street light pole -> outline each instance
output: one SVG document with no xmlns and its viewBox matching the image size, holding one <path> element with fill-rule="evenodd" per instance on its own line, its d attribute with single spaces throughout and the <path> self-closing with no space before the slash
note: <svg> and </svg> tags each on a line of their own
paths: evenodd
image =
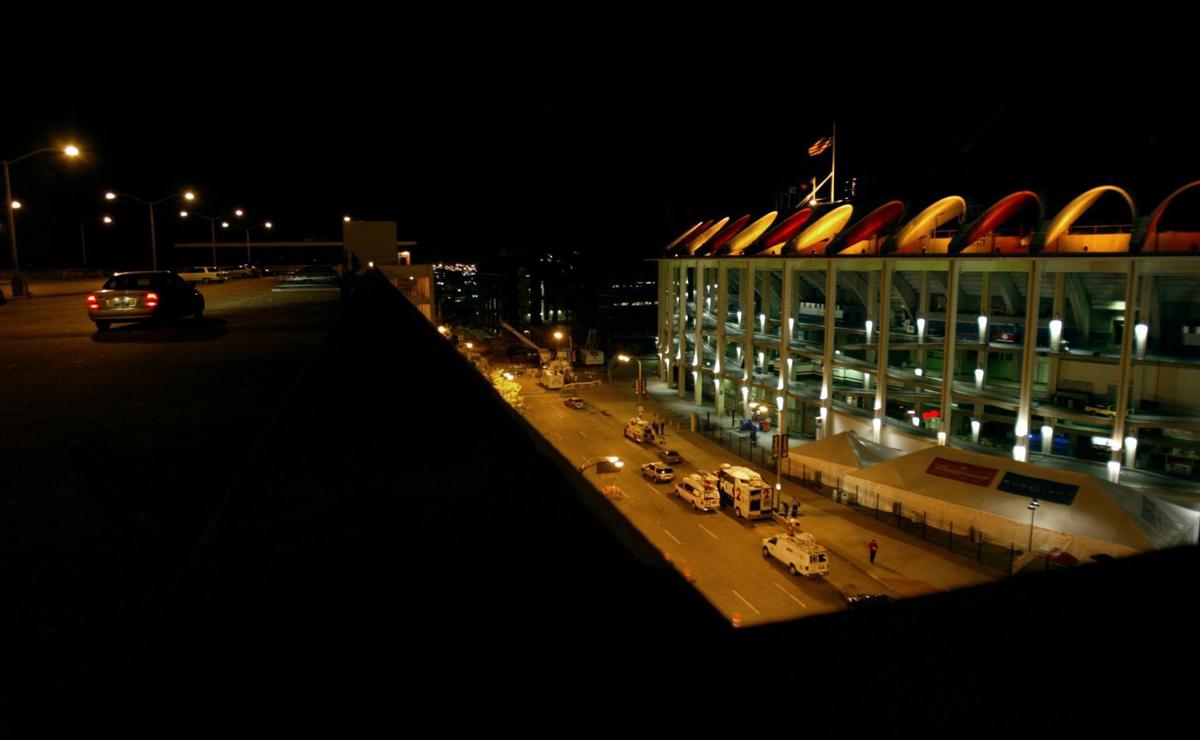
<svg viewBox="0 0 1200 740">
<path fill-rule="evenodd" d="M 26 295 L 25 285 L 20 273 L 15 227 L 13 203 L 9 165 L 38 154 L 48 152 L 61 151 L 71 158 L 79 155 L 79 149 L 73 145 L 68 145 L 60 150 L 52 147 L 41 148 L 10 160 L 4 159 L 0 160 L 2 166 L 4 178 L 4 191 L 9 243 L 13 266 L 12 288 L 14 297 Z"/>
<path fill-rule="evenodd" d="M 1034 525 L 1034 519 L 1036 512 L 1040 505 L 1037 499 L 1033 498 L 1027 507 L 1031 512 L 1030 538 L 1029 541 L 1028 552 L 1032 552 L 1033 545 Z"/>
<path fill-rule="evenodd" d="M 150 232 L 152 251 L 152 269 L 157 271 L 157 252 L 154 207 L 166 201 L 182 197 L 186 201 L 192 201 L 195 197 L 193 192 L 187 191 L 180 195 L 170 195 L 155 201 L 148 201 L 127 193 L 122 193 L 114 191 L 105 192 L 105 199 L 112 201 L 120 197 L 125 197 L 143 204 L 148 207 L 150 219 Z"/>
<path fill-rule="evenodd" d="M 637 362 L 638 370 L 638 374 L 636 390 L 636 395 L 640 400 L 644 394 L 643 367 L 640 359 L 635 356 L 621 354 L 616 358 L 624 363 L 628 363 L 632 359 Z"/>
</svg>

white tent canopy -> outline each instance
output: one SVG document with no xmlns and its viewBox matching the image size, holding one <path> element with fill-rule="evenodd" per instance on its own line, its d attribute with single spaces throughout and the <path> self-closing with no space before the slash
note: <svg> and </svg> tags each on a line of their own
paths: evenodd
<svg viewBox="0 0 1200 740">
<path fill-rule="evenodd" d="M 855 472 L 904 455 L 903 451 L 883 446 L 861 438 L 853 430 L 834 435 L 822 440 L 801 445 L 789 451 L 790 471 L 792 475 L 836 486 L 838 481 Z"/>
<path fill-rule="evenodd" d="M 1105 482 L 1087 474 L 1058 470 L 998 457 L 985 456 L 950 447 L 930 447 L 845 476 L 842 487 L 858 496 L 859 504 L 893 510 L 922 512 L 925 516 L 953 522 L 955 531 L 981 530 L 994 540 L 1013 542 L 1023 550 L 1032 533 L 1035 548 L 1043 550 L 1061 549 L 1081 559 L 1096 553 L 1122 555 L 1195 542 L 1200 531 L 1200 515 L 1138 490 Z M 1040 506 L 1031 514 L 1029 503 L 1036 497 Z"/>
</svg>

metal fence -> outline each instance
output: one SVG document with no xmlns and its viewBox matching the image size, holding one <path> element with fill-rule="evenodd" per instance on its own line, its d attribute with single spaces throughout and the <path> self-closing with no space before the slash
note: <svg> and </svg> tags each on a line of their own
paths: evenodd
<svg viewBox="0 0 1200 740">
<path fill-rule="evenodd" d="M 840 479 L 823 478 L 819 472 L 803 464 L 793 464 L 791 458 L 785 457 L 782 462 L 783 477 L 816 493 L 928 542 L 944 547 L 953 553 L 969 557 L 986 566 L 1008 574 L 1013 572 L 1025 550 L 1023 545 L 992 536 L 983 530 L 932 514 L 881 495 L 852 487 L 844 490 Z M 771 450 L 750 441 L 748 433 L 713 422 L 713 417 L 698 419 L 698 431 L 735 454 L 765 469 L 773 469 L 777 462 Z M 1035 568 L 1039 570 L 1060 567 L 1049 558 L 1038 559 L 1026 565 L 1025 569 Z"/>
</svg>

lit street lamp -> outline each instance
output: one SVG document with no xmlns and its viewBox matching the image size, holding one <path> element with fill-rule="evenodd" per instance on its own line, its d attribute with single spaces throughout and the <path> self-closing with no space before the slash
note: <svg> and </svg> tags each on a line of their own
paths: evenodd
<svg viewBox="0 0 1200 740">
<path fill-rule="evenodd" d="M 19 202 L 14 202 L 12 194 L 9 165 L 41 153 L 60 151 L 69 157 L 75 157 L 80 154 L 80 150 L 72 144 L 60 149 L 52 147 L 42 148 L 12 159 L 0 159 L 3 171 L 4 181 L 4 195 L 7 217 L 8 237 L 13 266 L 12 289 L 14 296 L 23 296 L 27 294 L 26 286 L 20 272 L 17 245 L 15 233 L 14 210 L 20 207 Z"/>
<path fill-rule="evenodd" d="M 1036 512 L 1040 505 L 1037 499 L 1035 497 L 1027 507 L 1031 512 L 1031 521 L 1030 536 L 1028 552 L 1032 552 L 1033 545 L 1034 525 L 1034 519 Z"/>
<path fill-rule="evenodd" d="M 607 492 L 610 486 L 604 485 L 603 477 L 607 475 L 614 479 L 624 465 L 618 456 L 608 456 L 593 462 L 583 464 L 578 470 L 582 474 L 590 467 L 596 467 L 598 473 L 601 477 L 602 487 L 602 491 Z"/>
<path fill-rule="evenodd" d="M 76 224 L 79 229 L 81 243 L 82 263 L 85 268 L 87 261 L 86 254 L 86 250 L 85 227 L 94 223 L 100 222 L 106 225 L 111 225 L 114 221 L 111 216 L 106 215 L 99 218 Z"/>
<path fill-rule="evenodd" d="M 636 392 L 639 399 L 643 397 L 644 393 L 643 371 L 643 367 L 640 359 L 636 357 L 632 357 L 628 355 L 620 354 L 616 358 L 622 362 L 627 363 L 632 359 L 637 362 L 638 370 L 637 388 Z"/>
<path fill-rule="evenodd" d="M 122 193 L 114 191 L 105 192 L 105 200 L 113 201 L 120 197 L 125 197 L 143 204 L 148 207 L 150 223 L 150 232 L 152 251 L 152 269 L 157 271 L 157 250 L 154 211 L 155 206 L 167 201 L 181 198 L 190 202 L 195 199 L 194 193 L 190 191 L 179 194 L 166 196 L 155 201 L 148 201 L 127 193 Z"/>
<path fill-rule="evenodd" d="M 222 228 L 229 228 L 232 226 L 243 230 L 245 234 L 247 254 L 247 263 L 252 263 L 251 252 L 251 243 L 250 236 L 252 231 L 260 228 L 268 230 L 273 229 L 273 223 L 270 221 L 265 221 L 264 223 L 247 227 L 236 224 L 232 224 L 226 220 L 221 223 Z M 236 214 L 241 215 L 240 209 Z"/>
<path fill-rule="evenodd" d="M 198 212 L 189 210 L 181 210 L 179 214 L 181 218 L 187 218 L 194 216 L 207 220 L 210 224 L 210 236 L 212 252 L 212 264 L 215 268 L 217 264 L 217 255 L 215 239 L 215 226 L 218 221 L 222 221 L 222 226 L 226 225 L 223 219 L 230 215 L 241 217 L 244 213 L 241 208 L 233 210 L 232 214 L 225 214 L 215 217 L 210 217 Z"/>
</svg>

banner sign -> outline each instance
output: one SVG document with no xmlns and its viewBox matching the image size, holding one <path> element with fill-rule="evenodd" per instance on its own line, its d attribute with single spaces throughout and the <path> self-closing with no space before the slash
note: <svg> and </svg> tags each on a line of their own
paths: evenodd
<svg viewBox="0 0 1200 740">
<path fill-rule="evenodd" d="M 1072 505 L 1074 499 L 1080 488 L 1076 485 L 1063 483 L 1021 475 L 1011 472 L 1007 472 L 996 488 L 1001 491 L 1027 497 L 1041 499 L 1068 506 Z"/>
<path fill-rule="evenodd" d="M 925 472 L 928 474 L 959 481 L 982 487 L 989 487 L 999 469 L 983 467 L 968 463 L 959 462 L 936 456 Z"/>
</svg>

